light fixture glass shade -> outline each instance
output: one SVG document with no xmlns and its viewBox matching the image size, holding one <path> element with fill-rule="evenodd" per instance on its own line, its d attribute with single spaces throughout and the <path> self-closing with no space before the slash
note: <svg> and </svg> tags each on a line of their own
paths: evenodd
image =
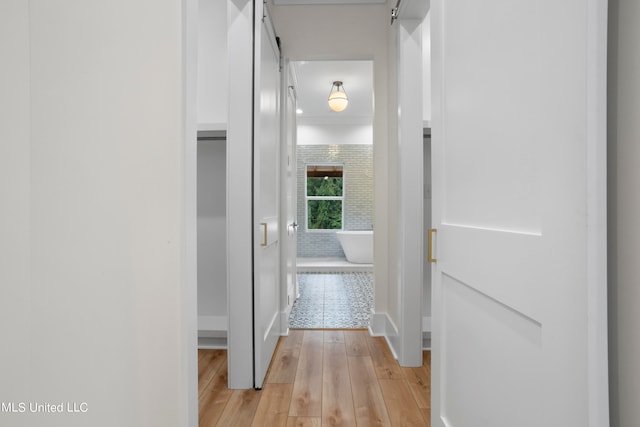
<svg viewBox="0 0 640 427">
<path fill-rule="evenodd" d="M 330 109 L 336 112 L 341 112 L 347 107 L 348 103 L 348 98 L 344 90 L 343 83 L 340 81 L 334 81 L 328 98 L 328 102 Z"/>
</svg>

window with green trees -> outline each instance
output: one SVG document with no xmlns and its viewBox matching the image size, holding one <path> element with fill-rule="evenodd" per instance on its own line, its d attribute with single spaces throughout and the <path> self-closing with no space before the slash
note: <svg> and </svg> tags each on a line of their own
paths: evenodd
<svg viewBox="0 0 640 427">
<path fill-rule="evenodd" d="M 306 170 L 307 225 L 307 230 L 342 230 L 343 224 L 344 181 L 343 174 L 343 164 L 307 164 Z"/>
</svg>

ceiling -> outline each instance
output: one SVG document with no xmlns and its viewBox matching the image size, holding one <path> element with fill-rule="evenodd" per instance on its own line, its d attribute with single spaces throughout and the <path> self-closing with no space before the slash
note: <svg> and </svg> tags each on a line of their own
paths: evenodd
<svg viewBox="0 0 640 427">
<path fill-rule="evenodd" d="M 298 85 L 297 90 L 297 99 L 298 109 L 302 111 L 298 115 L 298 122 L 302 124 L 340 123 L 345 124 L 368 124 L 372 122 L 373 112 L 373 61 L 362 60 L 321 61 L 298 61 L 293 63 Z M 343 112 L 337 113 L 330 110 L 327 101 L 332 84 L 336 80 L 342 81 L 349 100 L 348 106 Z"/>
</svg>

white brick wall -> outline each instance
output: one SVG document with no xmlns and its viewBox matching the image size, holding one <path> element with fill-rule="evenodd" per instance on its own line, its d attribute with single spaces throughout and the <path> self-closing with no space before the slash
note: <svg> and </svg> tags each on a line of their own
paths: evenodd
<svg viewBox="0 0 640 427">
<path fill-rule="evenodd" d="M 305 165 L 311 163 L 336 162 L 344 164 L 344 229 L 349 230 L 368 230 L 373 228 L 374 195 L 373 186 L 373 145 L 301 145 L 297 146 L 298 216 L 298 257 L 345 257 L 334 232 L 308 232 L 306 228 Z"/>
</svg>

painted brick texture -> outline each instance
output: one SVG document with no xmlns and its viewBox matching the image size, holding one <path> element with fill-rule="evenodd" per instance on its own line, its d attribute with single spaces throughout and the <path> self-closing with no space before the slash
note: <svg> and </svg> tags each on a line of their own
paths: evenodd
<svg viewBox="0 0 640 427">
<path fill-rule="evenodd" d="M 373 182 L 373 145 L 342 144 L 340 145 L 298 145 L 297 150 L 297 180 L 298 184 L 297 199 L 298 222 L 299 226 L 297 241 L 298 257 L 345 257 L 334 232 L 307 231 L 306 226 L 305 169 L 307 164 L 318 163 L 344 163 L 344 230 L 371 230 L 373 226 L 374 195 Z"/>
</svg>

